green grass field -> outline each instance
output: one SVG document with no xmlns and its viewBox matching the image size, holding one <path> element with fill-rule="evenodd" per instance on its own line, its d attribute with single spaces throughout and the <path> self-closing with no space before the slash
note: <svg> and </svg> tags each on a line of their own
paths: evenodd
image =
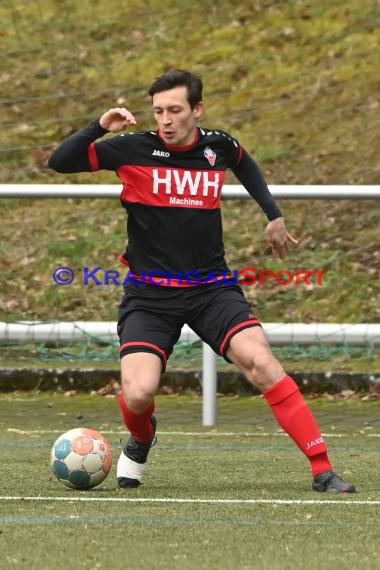
<svg viewBox="0 0 380 570">
<path fill-rule="evenodd" d="M 380 433 L 379 401 L 352 400 L 331 402 L 322 398 L 310 400 L 310 404 L 327 439 L 335 469 L 357 485 L 358 494 L 345 496 L 324 495 L 312 492 L 308 463 L 288 437 L 281 432 L 262 398 L 219 398 L 218 403 L 218 423 L 214 429 L 201 427 L 202 399 L 194 396 L 161 396 L 157 397 L 158 443 L 151 451 L 149 471 L 144 485 L 138 491 L 117 491 L 115 483 L 116 464 L 124 432 L 115 398 L 84 395 L 72 397 L 48 393 L 0 395 L 1 496 L 0 501 L 0 568 L 63 569 L 69 568 L 137 570 L 147 568 L 170 569 L 267 569 L 378 568 L 379 547 L 380 499 L 378 468 L 378 448 Z M 99 487 L 87 492 L 71 491 L 59 483 L 50 473 L 49 454 L 51 446 L 60 433 L 77 426 L 94 427 L 109 437 L 114 453 L 114 464 L 110 475 Z"/>
</svg>

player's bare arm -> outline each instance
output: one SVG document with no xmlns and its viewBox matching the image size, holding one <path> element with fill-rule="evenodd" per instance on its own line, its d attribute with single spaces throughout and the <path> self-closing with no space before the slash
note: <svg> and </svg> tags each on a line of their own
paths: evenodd
<svg viewBox="0 0 380 570">
<path fill-rule="evenodd" d="M 284 218 L 280 217 L 269 222 L 266 229 L 266 236 L 269 243 L 271 247 L 273 254 L 280 259 L 284 259 L 289 250 L 289 242 L 295 244 L 299 242 L 287 232 L 284 220 Z"/>
<path fill-rule="evenodd" d="M 111 132 L 117 132 L 123 130 L 130 125 L 136 125 L 137 121 L 133 115 L 128 109 L 124 108 L 111 108 L 102 115 L 99 121 L 101 127 Z"/>
</svg>

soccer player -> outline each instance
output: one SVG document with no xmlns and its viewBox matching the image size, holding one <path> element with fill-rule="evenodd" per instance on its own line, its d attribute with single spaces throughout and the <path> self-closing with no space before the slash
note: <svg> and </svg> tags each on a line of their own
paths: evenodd
<svg viewBox="0 0 380 570">
<path fill-rule="evenodd" d="M 48 163 L 56 172 L 71 173 L 104 169 L 115 171 L 123 183 L 121 202 L 127 213 L 128 246 L 120 261 L 130 268 L 119 313 L 118 330 L 120 345 L 122 391 L 119 400 L 124 421 L 130 435 L 118 462 L 117 479 L 120 488 L 137 488 L 143 480 L 149 451 L 155 439 L 156 425 L 154 398 L 159 386 L 160 377 L 185 322 L 218 354 L 236 364 L 250 382 L 262 392 L 280 425 L 310 461 L 313 490 L 322 492 L 353 493 L 356 488 L 334 472 L 321 432 L 295 381 L 287 374 L 272 353 L 260 323 L 226 265 L 222 235 L 220 197 L 226 170 L 230 169 L 259 205 L 269 220 L 265 233 L 274 254 L 282 259 L 287 255 L 289 243 L 297 242 L 287 231 L 282 214 L 270 193 L 258 165 L 236 139 L 222 129 L 208 129 L 198 124 L 203 114 L 202 81 L 197 75 L 185 70 L 171 70 L 157 78 L 149 89 L 158 130 L 120 134 L 98 142 L 107 132 L 119 132 L 137 123 L 133 115 L 127 108 L 111 108 L 98 119 L 69 137 L 53 153 Z"/>
</svg>

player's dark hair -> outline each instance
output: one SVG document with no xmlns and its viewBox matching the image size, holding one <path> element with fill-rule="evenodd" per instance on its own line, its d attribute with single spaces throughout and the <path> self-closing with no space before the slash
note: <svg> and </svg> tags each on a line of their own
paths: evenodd
<svg viewBox="0 0 380 570">
<path fill-rule="evenodd" d="M 179 69 L 175 69 L 167 72 L 158 77 L 152 84 L 149 89 L 148 93 L 152 98 L 154 94 L 180 86 L 185 86 L 187 89 L 187 98 L 192 110 L 202 99 L 202 93 L 203 85 L 200 77 L 188 71 Z"/>
</svg>

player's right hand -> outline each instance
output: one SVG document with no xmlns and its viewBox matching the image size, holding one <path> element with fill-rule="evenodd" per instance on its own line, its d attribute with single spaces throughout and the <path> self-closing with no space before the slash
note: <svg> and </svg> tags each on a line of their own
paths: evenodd
<svg viewBox="0 0 380 570">
<path fill-rule="evenodd" d="M 100 118 L 99 122 L 102 127 L 107 130 L 111 132 L 115 132 L 120 131 L 124 129 L 129 125 L 136 125 L 137 123 L 135 118 L 129 110 L 125 108 L 111 108 L 103 114 Z"/>
<path fill-rule="evenodd" d="M 283 218 L 279 217 L 269 222 L 266 229 L 266 235 L 271 247 L 274 256 L 280 259 L 284 259 L 289 251 L 289 243 L 298 244 L 298 241 L 287 232 Z"/>
</svg>

